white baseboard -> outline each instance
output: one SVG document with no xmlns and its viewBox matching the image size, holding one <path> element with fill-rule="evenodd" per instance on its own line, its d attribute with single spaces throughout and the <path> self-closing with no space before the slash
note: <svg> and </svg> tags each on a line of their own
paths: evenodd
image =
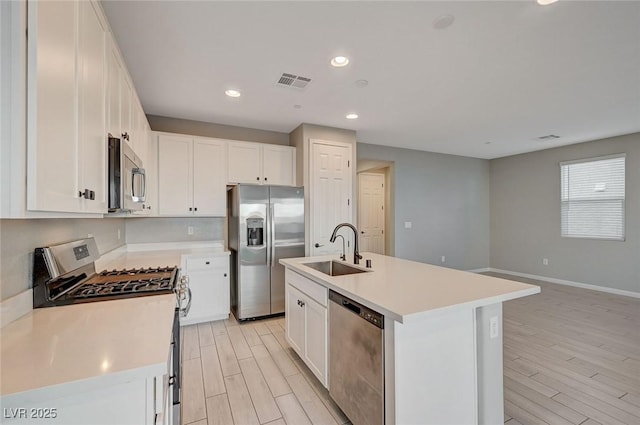
<svg viewBox="0 0 640 425">
<path fill-rule="evenodd" d="M 486 268 L 478 268 L 474 269 L 466 270 L 468 272 L 475 273 L 479 273 L 488 272 L 492 271 L 490 267 L 489 269 L 488 267 Z"/>
<path fill-rule="evenodd" d="M 635 298 L 640 298 L 640 292 L 631 291 L 605 287 L 596 285 L 583 283 L 549 277 L 518 272 L 494 268 L 490 268 L 486 269 L 480 269 L 482 273 L 487 271 L 511 275 L 521 277 L 533 279 L 558 284 L 576 287 L 619 295 L 627 296 Z"/>
<path fill-rule="evenodd" d="M 5 326 L 33 310 L 33 289 L 29 289 L 19 294 L 5 300 L 0 303 L 0 328 Z"/>
</svg>

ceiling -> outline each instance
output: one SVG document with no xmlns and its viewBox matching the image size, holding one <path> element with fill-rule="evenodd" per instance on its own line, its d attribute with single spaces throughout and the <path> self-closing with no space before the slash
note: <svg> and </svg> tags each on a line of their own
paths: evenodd
<svg viewBox="0 0 640 425">
<path fill-rule="evenodd" d="M 359 142 L 408 148 L 482 158 L 493 158 L 640 131 L 640 2 L 563 1 L 544 7 L 530 1 L 419 2 L 305 1 L 290 2 L 198 1 L 102 1 L 146 114 L 150 114 L 289 133 L 302 122 L 355 130 Z M 312 78 L 306 89 L 298 89 L 276 85 L 283 72 Z M 453 15 L 456 21 L 445 29 L 434 29 L 434 22 L 444 15 Z M 342 68 L 330 67 L 330 59 L 337 55 L 349 56 L 350 64 Z M 233 99 L 224 95 L 226 88 L 241 90 L 243 96 Z M 360 118 L 347 121 L 346 113 L 356 112 Z M 538 137 L 552 134 L 561 138 L 543 141 Z M 368 86 L 359 89 L 356 80 L 368 80 Z"/>
</svg>

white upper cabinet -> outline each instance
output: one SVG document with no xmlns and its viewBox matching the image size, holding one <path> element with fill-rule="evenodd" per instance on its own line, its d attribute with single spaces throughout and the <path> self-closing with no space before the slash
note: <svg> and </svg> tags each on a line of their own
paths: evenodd
<svg viewBox="0 0 640 425">
<path fill-rule="evenodd" d="M 228 155 L 228 183 L 235 183 L 283 185 L 291 186 L 295 185 L 295 147 L 245 142 L 229 142 Z"/>
<path fill-rule="evenodd" d="M 296 150 L 295 147 L 272 145 L 264 145 L 262 149 L 263 151 L 263 180 L 264 184 L 277 185 L 295 185 L 296 176 L 295 161 Z"/>
<path fill-rule="evenodd" d="M 88 189 L 94 192 L 91 200 L 84 203 L 83 211 L 100 213 L 107 209 L 107 174 L 105 169 L 106 157 L 105 129 L 106 123 L 106 95 L 105 91 L 106 71 L 105 61 L 106 39 L 106 30 L 92 4 L 88 2 L 83 2 L 79 4 L 80 12 L 78 62 L 79 109 L 78 114 L 78 139 L 80 162 L 80 174 L 81 190 Z"/>
<path fill-rule="evenodd" d="M 117 46 L 112 38 L 107 58 L 108 76 L 108 132 L 114 137 L 119 138 L 129 145 L 144 162 L 146 157 L 148 134 L 145 134 L 146 117 L 134 90 L 119 54 Z"/>
<path fill-rule="evenodd" d="M 108 133 L 117 138 L 121 138 L 120 99 L 120 89 L 121 67 L 118 51 L 113 38 L 110 38 L 109 48 L 107 55 L 108 91 L 108 126 L 107 124 Z"/>
<path fill-rule="evenodd" d="M 28 9 L 28 24 L 29 30 L 27 83 L 28 87 L 27 138 L 27 209 L 35 211 L 98 213 L 106 212 L 106 172 L 105 93 L 105 28 L 93 4 L 88 2 L 31 2 Z"/>
<path fill-rule="evenodd" d="M 176 135 L 160 134 L 158 138 L 158 192 L 159 214 L 166 216 L 226 216 L 226 142 L 222 140 Z"/>
<path fill-rule="evenodd" d="M 228 152 L 228 183 L 244 183 L 261 184 L 262 180 L 262 165 L 261 150 L 259 144 L 253 143 L 234 142 L 229 145 Z"/>
<path fill-rule="evenodd" d="M 194 215 L 219 216 L 226 216 L 226 176 L 227 172 L 226 153 L 226 143 L 222 140 L 199 138 L 197 136 L 194 140 L 193 157 L 193 191 Z"/>
</svg>

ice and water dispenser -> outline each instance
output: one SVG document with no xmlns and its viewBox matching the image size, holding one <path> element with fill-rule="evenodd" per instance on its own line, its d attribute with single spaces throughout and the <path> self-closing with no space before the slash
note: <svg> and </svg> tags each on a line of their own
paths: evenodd
<svg viewBox="0 0 640 425">
<path fill-rule="evenodd" d="M 264 244 L 264 218 L 247 218 L 247 246 L 260 246 Z"/>
</svg>

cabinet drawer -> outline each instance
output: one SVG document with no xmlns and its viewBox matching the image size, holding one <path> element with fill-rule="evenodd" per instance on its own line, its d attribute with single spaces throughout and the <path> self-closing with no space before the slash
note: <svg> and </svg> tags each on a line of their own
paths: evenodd
<svg viewBox="0 0 640 425">
<path fill-rule="evenodd" d="M 286 269 L 286 278 L 287 282 L 319 303 L 323 306 L 327 307 L 328 289 L 293 271 Z"/>
<path fill-rule="evenodd" d="M 228 269 L 229 265 L 229 259 L 226 255 L 222 257 L 195 257 L 193 258 L 187 257 L 186 262 L 186 267 L 187 273 L 198 271 L 217 269 L 224 268 Z"/>
</svg>

